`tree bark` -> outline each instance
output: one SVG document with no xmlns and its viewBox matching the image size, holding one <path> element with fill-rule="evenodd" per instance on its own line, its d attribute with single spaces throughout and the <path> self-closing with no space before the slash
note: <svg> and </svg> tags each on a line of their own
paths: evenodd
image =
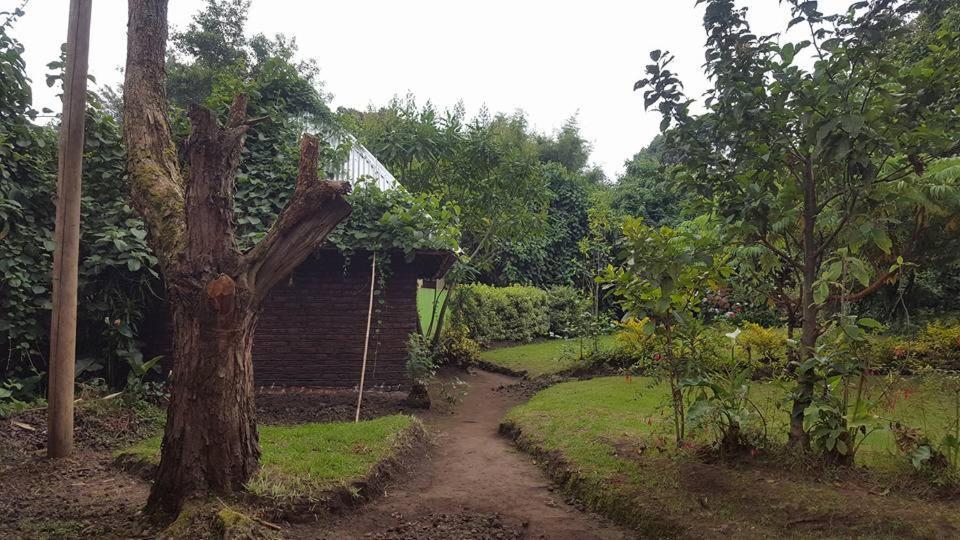
<svg viewBox="0 0 960 540">
<path fill-rule="evenodd" d="M 240 158 L 245 131 L 246 96 L 236 96 L 226 125 L 221 127 L 211 111 L 195 107 L 190 114 L 192 128 L 188 146 L 189 176 L 185 186 L 170 133 L 164 89 L 164 56 L 167 32 L 167 0 L 129 0 L 128 55 L 124 92 L 124 128 L 133 203 L 147 225 L 150 245 L 159 258 L 173 320 L 174 348 L 172 390 L 157 476 L 148 501 L 149 512 L 177 513 L 185 499 L 206 492 L 229 493 L 242 489 L 258 466 L 260 452 L 254 412 L 252 346 L 260 305 L 269 291 L 319 246 L 336 225 L 349 215 L 351 209 L 342 196 L 350 191 L 349 183 L 317 181 L 318 139 L 308 135 L 302 141 L 299 171 L 292 197 L 264 239 L 247 254 L 240 254 L 235 240 L 233 195 L 235 174 Z"/>
<path fill-rule="evenodd" d="M 257 316 L 229 276 L 222 275 L 200 290 L 189 291 L 180 286 L 177 298 L 170 298 L 173 312 L 174 360 L 171 397 L 163 441 L 160 466 L 148 503 L 149 509 L 170 513 L 179 511 L 182 501 L 193 494 L 208 491 L 227 493 L 238 491 L 257 469 L 260 454 L 254 408 L 251 351 Z"/>
</svg>

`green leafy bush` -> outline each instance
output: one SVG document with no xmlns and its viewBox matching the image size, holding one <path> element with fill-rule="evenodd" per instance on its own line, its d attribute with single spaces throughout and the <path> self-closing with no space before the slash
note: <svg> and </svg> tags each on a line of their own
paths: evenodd
<svg viewBox="0 0 960 540">
<path fill-rule="evenodd" d="M 401 187 L 383 191 L 374 181 L 362 181 L 355 184 L 353 192 L 346 197 L 352 208 L 351 215 L 330 234 L 328 242 L 348 256 L 358 251 L 402 251 L 408 259 L 413 257 L 416 249 L 453 250 L 459 250 L 459 209 L 454 205 L 444 204 L 438 197 L 428 194 L 413 194 Z"/>
<path fill-rule="evenodd" d="M 547 306 L 549 321 L 549 333 L 555 336 L 572 337 L 584 335 L 588 332 L 588 326 L 591 321 L 588 299 L 575 288 L 567 286 L 555 286 L 547 290 Z"/>
<path fill-rule="evenodd" d="M 436 373 L 436 364 L 435 357 L 430 347 L 429 340 L 425 337 L 418 333 L 411 333 L 408 339 L 408 357 L 406 365 L 407 376 L 416 384 L 426 384 Z"/>
<path fill-rule="evenodd" d="M 436 354 L 438 364 L 457 366 L 463 368 L 477 363 L 480 359 L 480 347 L 474 340 L 469 337 L 469 331 L 465 325 L 447 325 L 443 332 Z"/>
<path fill-rule="evenodd" d="M 928 324 L 913 337 L 885 336 L 875 339 L 863 353 L 868 359 L 871 369 L 884 372 L 889 371 L 913 372 L 927 368 L 960 371 L 960 325 L 951 326 L 937 321 Z"/>
<path fill-rule="evenodd" d="M 497 287 L 477 284 L 457 287 L 453 300 L 452 323 L 464 325 L 470 329 L 470 337 L 480 344 L 485 345 L 498 341 L 509 341 L 528 342 L 538 337 L 548 336 L 550 329 L 550 318 L 548 314 L 548 293 L 540 288 L 521 286 Z"/>
<path fill-rule="evenodd" d="M 34 125 L 37 112 L 32 108 L 22 46 L 8 34 L 10 25 L 21 13 L 18 9 L 0 30 L 0 108 L 0 354 L 5 360 L 0 366 L 0 378 L 20 379 L 46 370 L 50 301 L 56 168 L 57 125 Z M 137 330 L 147 303 L 157 289 L 156 261 L 146 244 L 146 231 L 127 203 L 126 161 L 120 125 L 97 95 L 90 94 L 86 114 L 79 274 L 78 307 L 78 374 L 91 375 L 97 372 L 114 386 L 123 386 L 130 359 L 140 354 Z M 52 62 L 48 84 L 58 84 L 63 62 Z"/>
</svg>

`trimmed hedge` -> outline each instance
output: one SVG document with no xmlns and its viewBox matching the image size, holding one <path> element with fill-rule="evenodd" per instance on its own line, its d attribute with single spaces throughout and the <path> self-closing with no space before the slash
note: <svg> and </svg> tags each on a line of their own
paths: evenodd
<svg viewBox="0 0 960 540">
<path fill-rule="evenodd" d="M 504 287 L 474 284 L 457 287 L 451 306 L 452 324 L 467 327 L 469 337 L 481 345 L 486 346 L 494 342 L 504 341 L 513 342 L 529 342 L 537 338 L 548 337 L 573 337 L 583 332 L 584 316 L 588 313 L 589 307 L 584 296 L 572 287 L 560 286 L 545 290 L 536 287 L 515 285 Z"/>
<path fill-rule="evenodd" d="M 469 330 L 471 338 L 483 346 L 498 341 L 509 341 L 528 342 L 538 337 L 548 336 L 550 327 L 547 305 L 548 297 L 547 292 L 535 287 L 519 286 L 499 287 L 477 284 L 457 287 L 453 301 L 452 323 L 466 326 Z"/>
</svg>

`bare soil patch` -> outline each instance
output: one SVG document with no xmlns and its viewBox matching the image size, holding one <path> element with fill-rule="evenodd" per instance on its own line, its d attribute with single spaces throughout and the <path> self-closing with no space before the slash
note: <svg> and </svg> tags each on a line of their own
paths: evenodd
<svg viewBox="0 0 960 540">
<path fill-rule="evenodd" d="M 157 409 L 143 408 L 139 410 L 127 407 L 121 400 L 79 403 L 75 410 L 74 444 L 79 451 L 102 451 L 117 448 L 137 441 L 154 434 L 160 429 L 163 414 Z M 32 459 L 45 451 L 47 438 L 46 408 L 19 412 L 6 419 L 0 419 L 0 466 Z"/>
<path fill-rule="evenodd" d="M 34 458 L 28 461 L 0 466 L 0 538 L 131 538 L 152 537 L 156 532 L 140 512 L 148 497 L 149 483 L 112 468 L 110 453 L 101 451 L 81 450 L 71 458 L 56 460 Z"/>
<path fill-rule="evenodd" d="M 256 395 L 257 421 L 261 424 L 296 424 L 318 422 L 354 421 L 358 394 L 355 389 L 332 389 L 301 387 L 288 388 L 264 389 Z M 364 392 L 361 410 L 361 419 L 371 419 L 398 413 L 411 414 L 417 411 L 406 404 L 407 392 L 388 392 L 376 390 L 368 390 Z"/>
<path fill-rule="evenodd" d="M 400 515 L 393 516 L 400 524 L 383 532 L 369 534 L 368 537 L 377 540 L 401 540 L 414 538 L 428 540 L 460 539 L 493 540 L 522 539 L 527 534 L 524 526 L 512 527 L 504 523 L 502 516 L 498 513 L 461 512 L 456 514 L 432 513 L 408 522 Z"/>
</svg>

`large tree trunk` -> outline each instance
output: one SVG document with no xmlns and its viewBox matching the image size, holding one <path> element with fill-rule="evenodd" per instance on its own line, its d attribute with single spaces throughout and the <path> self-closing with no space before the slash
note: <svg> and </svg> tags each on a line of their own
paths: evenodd
<svg viewBox="0 0 960 540">
<path fill-rule="evenodd" d="M 225 276 L 211 282 L 207 290 L 198 290 L 179 298 L 173 299 L 174 363 L 171 398 L 163 442 L 163 457 L 147 506 L 171 512 L 176 511 L 184 498 L 194 493 L 209 490 L 224 493 L 239 491 L 258 467 L 259 449 L 253 395 L 253 371 L 251 351 L 257 315 L 246 302 L 236 302 L 238 293 L 231 278 Z"/>
<path fill-rule="evenodd" d="M 235 98 L 225 127 L 207 109 L 195 108 L 190 112 L 192 128 L 188 145 L 189 173 L 186 183 L 179 168 L 169 126 L 164 85 L 164 59 L 167 31 L 167 0 L 129 0 L 128 54 L 124 88 L 124 127 L 132 201 L 147 225 L 150 244 L 160 261 L 173 317 L 174 350 L 172 391 L 157 477 L 148 502 L 148 510 L 169 513 L 178 512 L 187 497 L 207 492 L 230 493 L 242 488 L 259 466 L 259 447 L 254 413 L 252 345 L 259 307 L 271 288 L 287 276 L 320 245 L 332 229 L 351 212 L 343 196 L 351 189 L 347 183 L 318 181 L 318 140 L 304 135 L 296 184 L 288 204 L 262 241 L 246 254 L 239 253 L 234 233 L 233 183 L 245 135 L 246 97 Z"/>
</svg>

